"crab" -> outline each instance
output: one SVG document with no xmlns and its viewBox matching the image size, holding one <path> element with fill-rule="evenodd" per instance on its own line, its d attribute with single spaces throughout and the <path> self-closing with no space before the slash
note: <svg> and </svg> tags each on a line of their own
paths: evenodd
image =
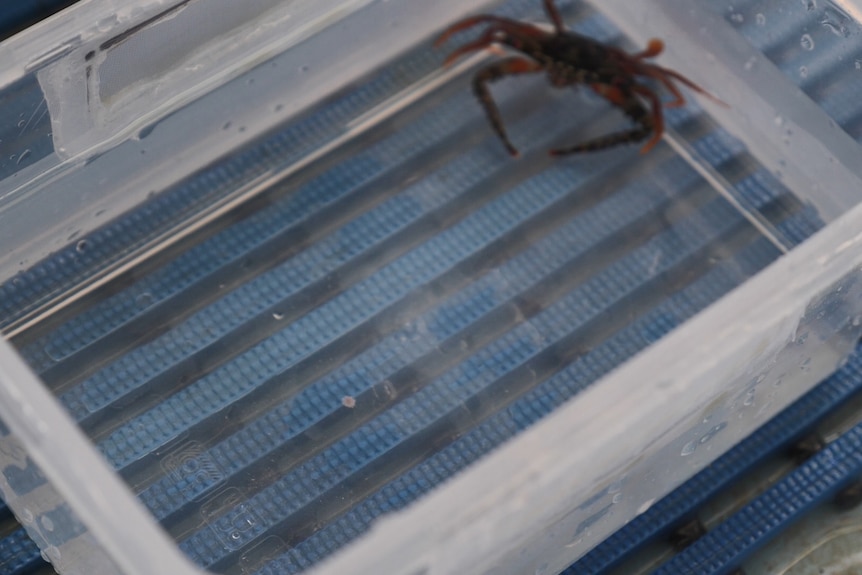
<svg viewBox="0 0 862 575">
<path fill-rule="evenodd" d="M 660 84 L 675 98 L 664 105 L 669 108 L 683 106 L 685 101 L 677 82 L 723 106 L 727 105 L 678 72 L 646 61 L 663 53 L 664 43 L 659 39 L 651 39 L 643 51 L 632 54 L 566 29 L 561 14 L 553 0 L 543 0 L 545 10 L 553 26 L 553 33 L 534 25 L 494 15 L 481 14 L 461 20 L 447 28 L 434 43 L 438 48 L 456 33 L 484 24 L 489 25 L 478 38 L 456 49 L 446 59 L 443 65 L 449 65 L 462 56 L 476 51 L 506 47 L 517 53 L 483 67 L 474 76 L 473 89 L 485 112 L 492 127 L 511 156 L 520 156 L 508 135 L 499 110 L 489 90 L 489 84 L 504 77 L 545 72 L 551 85 L 557 88 L 585 85 L 619 109 L 635 123 L 634 128 L 613 133 L 567 147 L 551 150 L 551 155 L 558 156 L 601 150 L 622 144 L 640 142 L 649 138 L 640 151 L 645 154 L 660 141 L 664 132 L 663 104 L 659 96 L 644 80 Z"/>
</svg>

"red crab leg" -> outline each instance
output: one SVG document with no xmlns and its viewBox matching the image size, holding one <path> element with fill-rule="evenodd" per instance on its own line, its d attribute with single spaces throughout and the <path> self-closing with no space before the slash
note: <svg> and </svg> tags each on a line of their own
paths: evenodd
<svg viewBox="0 0 862 575">
<path fill-rule="evenodd" d="M 653 132 L 656 121 L 659 125 L 663 125 L 660 108 L 657 121 L 654 114 L 646 110 L 636 95 L 641 93 L 641 87 L 637 86 L 638 90 L 624 90 L 617 86 L 606 84 L 591 84 L 590 87 L 598 94 L 614 105 L 622 109 L 624 113 L 638 124 L 635 128 L 598 137 L 569 147 L 551 150 L 551 156 L 560 156 L 606 149 L 621 144 L 635 142 L 643 140 Z M 651 96 L 642 94 L 653 102 L 653 106 L 660 103 L 656 95 L 650 92 Z M 648 143 L 649 148 L 655 143 Z"/>
<path fill-rule="evenodd" d="M 639 60 L 656 57 L 662 53 L 664 49 L 664 41 L 654 38 L 649 40 L 646 49 L 636 54 L 632 55 L 632 57 Z"/>
<path fill-rule="evenodd" d="M 565 31 L 565 25 L 562 17 L 558 9 L 555 5 L 553 0 L 544 0 L 544 5 L 546 12 L 554 27 L 557 33 L 561 33 Z"/>
<path fill-rule="evenodd" d="M 525 74 L 543 71 L 542 67 L 537 63 L 522 57 L 511 57 L 491 64 L 481 69 L 476 75 L 473 82 L 474 91 L 484 109 L 493 129 L 502 141 L 510 155 L 517 157 L 521 154 L 511 142 L 506 132 L 499 109 L 493 99 L 487 84 L 507 76 Z"/>
<path fill-rule="evenodd" d="M 729 107 L 729 105 L 720 99 L 699 86 L 678 72 L 654 65 L 649 66 L 657 71 L 649 75 L 656 78 L 672 92 L 677 98 L 682 100 L 681 104 L 684 103 L 684 99 L 677 88 L 671 88 L 671 83 L 668 77 L 678 81 L 698 93 L 706 97 L 716 103 L 724 107 Z"/>
<path fill-rule="evenodd" d="M 633 85 L 630 89 L 650 101 L 652 112 L 652 117 L 653 137 L 641 148 L 640 153 L 644 154 L 650 151 L 654 146 L 660 142 L 664 131 L 664 122 L 662 104 L 659 97 L 651 89 L 638 85 Z"/>
<path fill-rule="evenodd" d="M 478 15 L 457 22 L 445 30 L 434 42 L 434 46 L 438 47 L 456 33 L 484 23 L 489 23 L 494 24 L 495 28 L 504 32 L 515 35 L 523 35 L 528 37 L 541 38 L 545 33 L 536 27 L 506 18 L 490 15 Z"/>
</svg>

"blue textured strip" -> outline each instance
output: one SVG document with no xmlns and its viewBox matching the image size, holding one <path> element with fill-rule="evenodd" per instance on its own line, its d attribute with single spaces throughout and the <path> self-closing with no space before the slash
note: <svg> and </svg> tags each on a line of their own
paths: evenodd
<svg viewBox="0 0 862 575">
<path fill-rule="evenodd" d="M 35 567 L 45 563 L 36 544 L 29 537 L 23 528 L 19 528 L 0 540 L 0 575 L 24 575 Z"/>
<path fill-rule="evenodd" d="M 771 540 L 794 521 L 816 506 L 830 500 L 843 488 L 862 475 L 862 424 L 859 424 L 833 442 L 760 496 L 657 570 L 655 575 L 725 575 L 737 569 L 745 559 Z"/>
<path fill-rule="evenodd" d="M 377 517 L 404 507 L 537 421 L 649 343 L 663 336 L 723 293 L 735 282 L 737 260 L 713 270 L 561 371 L 529 392 L 506 408 L 497 412 L 464 436 L 385 486 L 280 557 L 261 567 L 260 575 L 280 575 L 300 572 L 329 555 L 336 549 L 363 533 Z M 741 252 L 739 259 L 748 262 L 755 267 L 772 256 L 774 248 L 761 240 Z"/>
</svg>

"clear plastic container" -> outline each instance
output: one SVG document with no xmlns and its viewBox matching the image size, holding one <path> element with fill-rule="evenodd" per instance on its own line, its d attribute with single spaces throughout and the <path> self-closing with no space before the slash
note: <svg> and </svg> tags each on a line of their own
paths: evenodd
<svg viewBox="0 0 862 575">
<path fill-rule="evenodd" d="M 726 108 L 688 94 L 688 107 L 669 111 L 665 141 L 647 155 L 628 147 L 564 160 L 549 159 L 546 149 L 620 128 L 625 119 L 590 94 L 552 91 L 542 77 L 501 83 L 493 88 L 522 159 L 508 158 L 469 91 L 472 72 L 495 55 L 481 54 L 444 69 L 444 55 L 467 36 L 435 50 L 432 38 L 460 16 L 490 10 L 528 21 L 546 21 L 539 1 L 477 2 L 453 1 L 256 2 L 130 2 L 86 1 L 0 45 L 4 105 L 0 194 L 0 304 L 7 343 L 0 344 L 2 495 L 60 573 L 284 573 L 312 567 L 318 573 L 555 573 L 736 443 L 839 366 L 862 332 L 859 146 L 816 98 L 752 40 L 743 26 L 750 2 L 720 12 L 704 1 L 558 2 L 574 29 L 633 50 L 658 36 L 668 43 L 661 64 L 685 74 L 729 104 Z M 849 6 L 815 6 L 814 22 L 828 29 L 856 31 Z"/>
</svg>

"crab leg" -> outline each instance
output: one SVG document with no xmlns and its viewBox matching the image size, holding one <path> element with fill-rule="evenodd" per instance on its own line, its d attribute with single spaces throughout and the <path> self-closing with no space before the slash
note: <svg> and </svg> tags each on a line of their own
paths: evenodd
<svg viewBox="0 0 862 575">
<path fill-rule="evenodd" d="M 562 17 L 558 9 L 555 5 L 553 0 L 544 0 L 544 4 L 545 10 L 557 33 L 561 33 L 565 32 L 565 25 Z"/>
<path fill-rule="evenodd" d="M 473 82 L 474 93 L 482 105 L 494 131 L 504 144 L 510 155 L 517 157 L 521 154 L 511 142 L 505 129 L 500 112 L 490 92 L 488 85 L 493 82 L 507 76 L 535 73 L 543 70 L 541 66 L 535 62 L 521 57 L 510 57 L 482 68 L 476 75 Z"/>
<path fill-rule="evenodd" d="M 494 25 L 494 29 L 502 31 L 516 36 L 521 35 L 534 38 L 542 38 L 545 33 L 534 26 L 506 18 L 490 15 L 478 15 L 457 22 L 445 30 L 434 42 L 434 46 L 438 47 L 448 40 L 452 36 L 458 32 L 468 29 L 480 24 L 489 23 Z"/>
<path fill-rule="evenodd" d="M 660 99 L 655 92 L 648 88 L 638 85 L 634 85 L 631 90 L 647 99 L 650 103 L 652 111 L 649 121 L 645 119 L 637 120 L 647 129 L 651 128 L 653 135 L 651 139 L 641 148 L 640 153 L 644 154 L 650 151 L 655 145 L 659 143 L 664 132 L 664 121 L 662 104 Z M 630 113 L 630 117 L 634 118 Z"/>
<path fill-rule="evenodd" d="M 662 53 L 664 49 L 664 41 L 653 37 L 648 43 L 646 48 L 642 51 L 631 56 L 633 58 L 639 60 L 656 57 Z"/>
<path fill-rule="evenodd" d="M 659 141 L 663 127 L 663 118 L 659 98 L 650 90 L 640 86 L 632 86 L 630 91 L 616 86 L 604 84 L 591 84 L 592 89 L 611 103 L 621 108 L 625 114 L 639 125 L 635 128 L 595 138 L 569 147 L 551 150 L 551 156 L 559 156 L 603 150 L 617 145 L 641 141 L 651 134 L 655 133 L 652 139 L 642 148 L 641 153 L 648 151 Z M 639 94 L 649 100 L 652 106 L 652 113 L 645 108 L 635 94 Z"/>
</svg>

